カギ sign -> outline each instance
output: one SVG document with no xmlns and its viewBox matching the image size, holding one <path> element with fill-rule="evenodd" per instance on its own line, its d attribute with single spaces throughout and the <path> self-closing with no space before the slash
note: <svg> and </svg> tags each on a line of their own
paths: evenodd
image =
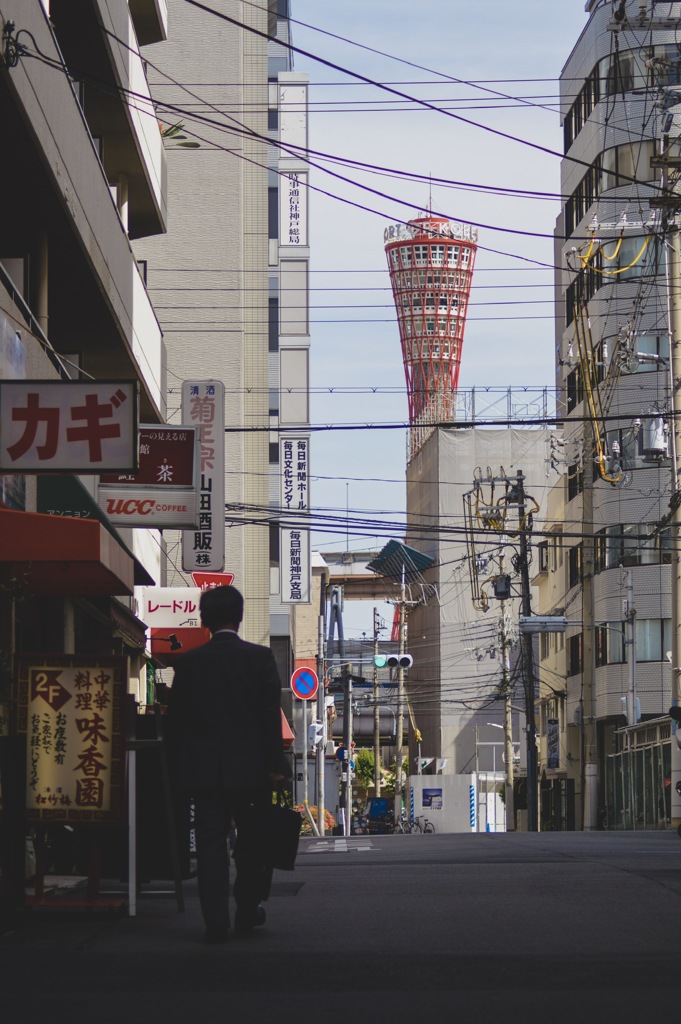
<svg viewBox="0 0 681 1024">
<path fill-rule="evenodd" d="M 112 656 L 58 655 L 20 655 L 17 660 L 19 703 L 18 729 L 27 736 L 27 815 L 30 821 L 97 824 L 118 822 L 122 808 L 121 791 L 123 779 L 123 700 L 127 687 L 127 658 Z"/>
<path fill-rule="evenodd" d="M 94 473 L 106 471 L 131 472 L 137 470 L 138 384 L 132 381 L 75 381 L 30 380 L 26 381 L 0 381 L 0 473 L 39 473 L 59 471 Z"/>
</svg>

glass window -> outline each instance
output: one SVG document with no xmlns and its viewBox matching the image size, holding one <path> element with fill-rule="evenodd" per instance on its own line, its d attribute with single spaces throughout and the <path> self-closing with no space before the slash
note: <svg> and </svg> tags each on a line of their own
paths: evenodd
<svg viewBox="0 0 681 1024">
<path fill-rule="evenodd" d="M 568 654 L 567 663 L 567 675 L 572 676 L 578 674 L 582 671 L 582 636 L 581 633 L 567 639 Z"/>
<path fill-rule="evenodd" d="M 602 164 L 602 188 L 604 191 L 617 187 L 617 148 L 614 147 L 607 150 L 603 153 L 601 158 Z"/>
<path fill-rule="evenodd" d="M 569 549 L 568 556 L 568 583 L 569 587 L 573 587 L 579 584 L 581 579 L 582 567 L 582 545 L 578 544 Z"/>
<path fill-rule="evenodd" d="M 663 619 L 636 619 L 635 627 L 636 635 L 636 661 L 641 662 L 657 662 L 663 659 Z"/>
<path fill-rule="evenodd" d="M 471 250 L 467 248 L 463 248 L 461 254 L 461 262 L 462 266 L 466 267 L 469 262 L 471 254 Z"/>
<path fill-rule="evenodd" d="M 681 54 L 678 48 L 674 43 L 669 45 L 655 46 L 655 56 L 656 60 L 654 70 L 656 84 L 663 86 L 668 85 L 675 85 L 681 83 Z"/>
<path fill-rule="evenodd" d="M 625 664 L 625 635 L 624 622 L 610 622 L 597 625 L 595 631 L 595 660 L 596 668 L 610 664 Z"/>
<path fill-rule="evenodd" d="M 420 266 L 426 265 L 428 260 L 428 245 L 417 245 L 419 244 L 413 246 L 414 254 L 414 262 Z"/>
<path fill-rule="evenodd" d="M 406 246 L 400 249 L 401 256 L 401 260 L 403 267 L 407 268 L 411 267 L 412 263 L 412 250 L 410 246 Z"/>
<path fill-rule="evenodd" d="M 645 565 L 650 564 L 659 564 L 667 561 L 665 550 L 665 542 L 669 537 L 668 531 L 659 532 L 657 524 L 651 523 L 646 524 L 641 524 L 638 528 L 639 534 L 643 535 L 639 542 L 639 564 Z"/>
<path fill-rule="evenodd" d="M 390 258 L 393 269 L 399 266 L 398 250 L 392 249 L 390 252 Z"/>
<path fill-rule="evenodd" d="M 431 252 L 431 261 L 433 265 L 442 265 L 444 261 L 445 246 L 440 244 L 434 244 L 430 246 Z"/>
<path fill-rule="evenodd" d="M 644 360 L 633 359 L 628 369 L 632 372 L 654 372 L 667 369 L 664 361 L 669 362 L 669 337 L 665 335 L 661 336 L 653 335 L 641 335 L 636 338 L 634 345 L 635 354 L 644 356 Z M 645 360 L 646 355 L 653 358 Z"/>
</svg>

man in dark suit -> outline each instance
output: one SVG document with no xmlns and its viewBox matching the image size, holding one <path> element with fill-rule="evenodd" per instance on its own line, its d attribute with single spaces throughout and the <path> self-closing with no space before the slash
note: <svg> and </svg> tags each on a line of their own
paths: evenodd
<svg viewBox="0 0 681 1024">
<path fill-rule="evenodd" d="M 200 602 L 201 621 L 211 632 L 211 641 L 178 658 L 168 701 L 167 732 L 181 787 L 194 797 L 198 887 L 201 908 L 206 926 L 206 942 L 226 942 L 229 926 L 229 863 L 228 834 L 232 820 L 237 828 L 235 900 L 235 932 L 245 934 L 264 921 L 264 909 L 259 905 L 264 883 L 263 855 L 265 822 L 274 786 L 284 778 L 280 704 L 281 684 L 271 649 L 246 642 L 237 635 L 243 616 L 243 597 L 235 587 L 221 586 L 203 592 Z"/>
</svg>

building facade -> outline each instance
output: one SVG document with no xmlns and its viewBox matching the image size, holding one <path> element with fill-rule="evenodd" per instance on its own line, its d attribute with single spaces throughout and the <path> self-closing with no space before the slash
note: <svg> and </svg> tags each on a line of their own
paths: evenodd
<svg viewBox="0 0 681 1024">
<path fill-rule="evenodd" d="M 145 49 L 157 115 L 165 131 L 169 173 L 169 211 L 167 235 L 138 244 L 137 249 L 163 330 L 168 352 L 168 422 L 176 423 L 187 417 L 181 401 L 182 382 L 213 381 L 224 384 L 225 518 L 213 508 L 212 530 L 224 534 L 224 568 L 246 596 L 245 635 L 254 642 L 274 642 L 283 678 L 291 670 L 290 605 L 281 603 L 279 524 L 280 488 L 280 426 L 285 425 L 305 440 L 308 421 L 308 263 L 306 163 L 307 133 L 307 78 L 292 71 L 291 52 L 283 45 L 289 38 L 288 3 L 278 0 L 256 7 L 220 0 L 209 13 L 173 0 L 168 5 L 173 34 L 167 45 Z M 191 584 L 184 537 L 168 533 L 167 584 Z"/>
<path fill-rule="evenodd" d="M 640 771 L 613 779 L 614 759 L 626 729 L 665 715 L 671 699 L 670 539 L 667 529 L 671 484 L 669 441 L 670 380 L 665 211 L 657 202 L 676 172 L 671 162 L 679 129 L 677 88 L 681 68 L 674 26 L 681 13 L 681 4 L 613 3 L 593 0 L 585 6 L 589 19 L 561 74 L 561 104 L 565 155 L 560 169 L 563 206 L 555 231 L 557 323 L 556 380 L 565 429 L 562 444 L 551 453 L 557 473 L 538 577 L 543 611 L 565 613 L 570 621 L 564 643 L 547 642 L 542 651 L 542 676 L 553 680 L 554 693 L 543 690 L 541 761 L 547 775 L 574 779 L 582 827 L 596 829 L 608 816 L 611 828 L 661 825 L 669 817 L 664 804 L 670 773 L 668 741 L 650 756 L 641 749 Z M 547 744 L 549 722 L 560 738 L 549 758 Z"/>
<path fill-rule="evenodd" d="M 407 466 L 408 544 L 432 558 L 435 565 L 423 573 L 428 586 L 410 586 L 407 601 L 407 649 L 414 659 L 406 687 L 413 712 L 410 740 L 411 769 L 414 774 L 414 756 L 434 759 L 425 770 L 433 773 L 444 759 L 443 775 L 499 771 L 497 782 L 503 787 L 505 757 L 504 718 L 506 701 L 513 706 L 512 743 L 519 758 L 515 773 L 525 774 L 525 699 L 520 658 L 518 619 L 521 610 L 522 586 L 518 563 L 517 510 L 510 509 L 506 525 L 491 519 L 487 530 L 482 506 L 501 507 L 518 470 L 522 471 L 527 512 L 533 512 L 532 529 L 541 534 L 546 518 L 546 457 L 550 440 L 549 430 L 523 428 L 491 429 L 437 429 Z M 480 485 L 472 530 L 465 530 L 464 496 L 473 492 L 476 479 Z M 508 589 L 502 593 L 495 583 L 508 576 Z M 414 742 L 414 724 L 421 735 L 420 748 Z M 513 467 L 507 479 L 503 467 Z M 495 479 L 486 479 L 489 466 Z"/>
<path fill-rule="evenodd" d="M 0 171 L 7 206 L 0 234 L 0 384 L 23 379 L 59 383 L 64 396 L 76 385 L 107 380 L 131 382 L 139 393 L 139 421 L 155 424 L 165 420 L 165 356 L 162 335 L 130 242 L 166 230 L 166 159 L 140 54 L 140 43 L 165 40 L 167 27 L 163 6 L 149 0 L 134 3 L 9 0 L 2 3 L 3 58 L 0 70 L 0 114 L 12 154 Z M 161 541 L 157 531 L 114 529 L 96 504 L 96 471 L 81 463 L 72 471 L 7 473 L 0 477 L 2 608 L 1 616 L 2 696 L 7 697 L 12 653 L 122 653 L 131 657 L 130 690 L 140 703 L 146 703 L 145 631 L 131 604 L 134 586 L 154 583 L 160 576 Z M 34 441 L 43 443 L 41 456 L 49 456 L 48 419 L 37 424 Z"/>
</svg>

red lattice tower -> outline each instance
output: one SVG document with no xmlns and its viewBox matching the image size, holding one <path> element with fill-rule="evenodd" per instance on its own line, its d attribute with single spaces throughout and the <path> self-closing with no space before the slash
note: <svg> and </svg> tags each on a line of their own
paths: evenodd
<svg viewBox="0 0 681 1024">
<path fill-rule="evenodd" d="M 437 423 L 453 422 L 456 417 L 456 401 L 465 323 L 476 252 L 477 230 L 470 226 L 431 215 L 423 215 L 404 225 L 391 225 L 385 232 L 385 246 L 398 322 L 408 394 L 410 425 L 410 456 L 415 455 Z"/>
</svg>

